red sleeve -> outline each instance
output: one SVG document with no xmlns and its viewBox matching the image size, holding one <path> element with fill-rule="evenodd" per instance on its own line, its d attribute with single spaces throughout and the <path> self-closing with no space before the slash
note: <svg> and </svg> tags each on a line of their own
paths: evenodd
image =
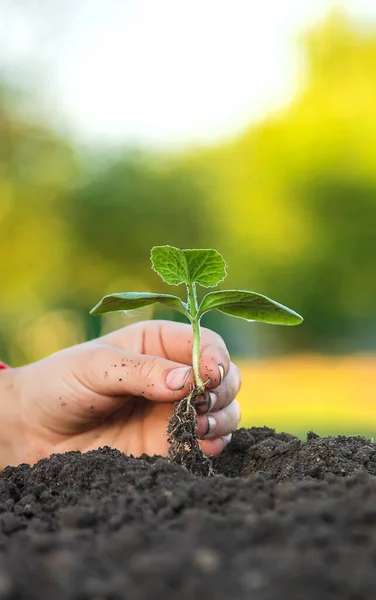
<svg viewBox="0 0 376 600">
<path fill-rule="evenodd" d="M 3 369 L 9 368 L 6 364 L 0 361 L 0 370 L 4 370 Z"/>
</svg>

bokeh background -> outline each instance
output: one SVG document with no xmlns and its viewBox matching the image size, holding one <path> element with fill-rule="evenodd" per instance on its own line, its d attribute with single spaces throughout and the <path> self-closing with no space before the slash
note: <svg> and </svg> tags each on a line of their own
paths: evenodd
<svg viewBox="0 0 376 600">
<path fill-rule="evenodd" d="M 288 0 L 157 0 L 1 0 L 0 13 L 0 357 L 17 366 L 132 321 L 153 316 L 148 310 L 100 319 L 88 316 L 89 309 L 106 293 L 117 291 L 167 291 L 148 263 L 151 246 L 165 243 L 183 247 L 216 247 L 230 264 L 226 287 L 257 290 L 304 314 L 304 324 L 291 328 L 251 324 L 217 314 L 208 315 L 205 324 L 222 334 L 243 371 L 244 383 L 241 398 L 244 425 L 266 425 L 301 435 L 310 429 L 319 433 L 376 435 L 376 2 L 370 1 Z M 177 315 L 158 309 L 154 315 L 175 320 Z"/>
</svg>

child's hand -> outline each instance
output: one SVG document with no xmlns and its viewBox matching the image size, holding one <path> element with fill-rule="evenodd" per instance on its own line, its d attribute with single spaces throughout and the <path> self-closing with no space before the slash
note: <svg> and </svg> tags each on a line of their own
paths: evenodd
<svg viewBox="0 0 376 600">
<path fill-rule="evenodd" d="M 135 456 L 144 453 L 166 455 L 168 447 L 166 433 L 167 421 L 173 410 L 173 402 L 182 399 L 194 384 L 191 363 L 192 331 L 190 326 L 166 321 L 148 321 L 129 326 L 93 341 L 64 350 L 40 361 L 21 368 L 2 371 L 0 375 L 0 468 L 9 464 L 32 463 L 53 453 L 74 450 L 84 451 L 108 445 Z M 231 361 L 222 337 L 207 329 L 203 329 L 201 339 L 201 375 L 209 391 L 206 404 L 199 407 L 198 429 L 204 451 L 209 454 L 220 454 L 228 441 L 229 435 L 239 425 L 240 409 L 235 399 L 240 387 L 239 369 Z"/>
</svg>

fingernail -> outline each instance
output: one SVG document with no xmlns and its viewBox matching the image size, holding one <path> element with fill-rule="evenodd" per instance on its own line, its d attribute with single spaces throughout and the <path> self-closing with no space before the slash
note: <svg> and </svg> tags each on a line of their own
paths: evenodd
<svg viewBox="0 0 376 600">
<path fill-rule="evenodd" d="M 224 368 L 220 363 L 218 366 L 220 380 L 220 384 L 221 384 L 224 378 Z"/>
<path fill-rule="evenodd" d="M 209 403 L 208 412 L 212 412 L 215 407 L 217 403 L 217 398 L 218 400 L 217 394 L 214 392 L 210 392 L 209 395 Z"/>
<path fill-rule="evenodd" d="M 209 415 L 208 417 L 207 415 L 208 429 L 206 435 L 205 434 L 205 439 L 212 437 L 215 430 L 217 426 L 217 422 L 215 418 L 214 417 Z"/>
<path fill-rule="evenodd" d="M 231 441 L 232 437 L 232 433 L 231 433 L 227 435 L 222 437 L 222 439 L 224 443 L 224 447 L 226 447 Z"/>
<path fill-rule="evenodd" d="M 205 394 L 195 401 L 195 407 L 198 415 L 204 415 L 207 413 L 212 411 L 217 403 L 217 396 L 214 392 L 210 392 L 206 391 Z"/>
<path fill-rule="evenodd" d="M 184 387 L 189 375 L 191 371 L 191 367 L 180 367 L 170 371 L 167 375 L 166 379 L 166 383 L 167 387 L 174 391 L 182 390 Z"/>
</svg>

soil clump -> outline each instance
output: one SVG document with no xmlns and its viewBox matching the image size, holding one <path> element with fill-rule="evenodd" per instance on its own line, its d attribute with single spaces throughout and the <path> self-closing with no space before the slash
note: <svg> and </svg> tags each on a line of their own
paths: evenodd
<svg viewBox="0 0 376 600">
<path fill-rule="evenodd" d="M 158 457 L 136 459 L 109 448 L 86 453 L 72 452 L 42 460 L 34 466 L 7 467 L 0 474 L 0 600 L 189 600 L 200 597 L 209 600 L 374 600 L 376 594 L 376 444 L 360 437 L 321 438 L 311 432 L 304 442 L 288 434 L 278 434 L 267 428 L 239 429 L 222 455 L 212 461 L 217 475 L 210 477 L 192 475 L 183 467 Z"/>
</svg>

